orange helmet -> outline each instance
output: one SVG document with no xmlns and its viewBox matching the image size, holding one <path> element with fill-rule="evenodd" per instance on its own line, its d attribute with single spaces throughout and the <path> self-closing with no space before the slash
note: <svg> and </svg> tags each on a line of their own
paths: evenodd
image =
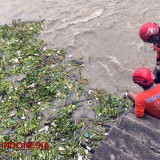
<svg viewBox="0 0 160 160">
<path fill-rule="evenodd" d="M 133 75 L 132 75 L 134 83 L 136 83 L 141 86 L 147 86 L 153 83 L 155 78 L 154 74 L 153 73 L 150 69 L 146 68 L 137 68 L 133 73 Z"/>
<path fill-rule="evenodd" d="M 157 35 L 158 34 L 160 30 L 158 25 L 155 23 L 150 22 L 146 22 L 146 23 L 142 25 L 139 31 L 139 35 L 144 42 L 147 42 L 151 36 Z"/>
</svg>

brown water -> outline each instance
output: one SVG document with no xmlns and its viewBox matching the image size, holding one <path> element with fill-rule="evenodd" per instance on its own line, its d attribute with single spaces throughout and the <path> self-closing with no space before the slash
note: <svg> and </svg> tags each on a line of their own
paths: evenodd
<svg viewBox="0 0 160 160">
<path fill-rule="evenodd" d="M 66 49 L 68 53 L 67 56 L 69 59 L 83 57 L 85 64 L 83 71 L 83 75 L 89 79 L 91 88 L 104 88 L 114 93 L 119 89 L 129 89 L 140 90 L 132 83 L 131 74 L 135 68 L 143 66 L 144 67 L 154 68 L 155 60 L 155 54 L 149 44 L 144 44 L 140 39 L 138 35 L 139 28 L 145 21 L 153 21 L 160 24 L 160 18 L 159 20 L 160 11 L 159 7 L 160 3 L 159 0 L 97 0 L 95 3 L 95 0 L 4 0 L 6 1 L 0 0 L 0 24 L 11 23 L 12 19 L 33 20 L 45 19 L 45 26 L 41 38 L 45 40 L 49 47 L 61 47 Z"/>
</svg>

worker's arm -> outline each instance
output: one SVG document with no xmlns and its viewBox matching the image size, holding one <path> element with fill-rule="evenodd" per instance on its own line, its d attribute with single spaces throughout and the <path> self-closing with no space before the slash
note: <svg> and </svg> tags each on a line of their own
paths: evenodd
<svg viewBox="0 0 160 160">
<path fill-rule="evenodd" d="M 135 103 L 135 115 L 139 118 L 143 117 L 144 115 L 144 113 L 145 109 L 140 101 L 141 100 L 137 100 L 136 98 Z"/>
<path fill-rule="evenodd" d="M 140 118 L 144 116 L 144 112 L 145 110 L 142 104 L 139 99 L 137 101 L 136 97 L 138 93 L 133 92 L 129 91 L 127 95 L 128 98 L 134 103 L 135 109 L 134 111 L 136 116 L 139 118 Z"/>
<path fill-rule="evenodd" d="M 135 102 L 135 100 L 137 93 L 130 91 L 129 90 L 127 96 L 134 104 Z"/>
</svg>

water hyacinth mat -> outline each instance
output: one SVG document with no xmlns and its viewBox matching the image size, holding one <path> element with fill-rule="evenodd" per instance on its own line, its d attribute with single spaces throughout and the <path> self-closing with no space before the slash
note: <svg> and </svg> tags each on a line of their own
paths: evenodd
<svg viewBox="0 0 160 160">
<path fill-rule="evenodd" d="M 0 59 L 1 63 L 0 68 L 0 122 L 0 142 L 49 142 L 49 149 L 39 149 L 35 148 L 30 150 L 24 149 L 10 149 L 12 148 L 3 149 L 1 144 L 0 154 L 2 159 L 33 160 L 48 160 L 52 159 L 57 160 L 75 160 L 90 159 L 95 149 L 100 143 L 105 140 L 111 125 L 116 123 L 120 115 L 127 109 L 130 104 L 128 100 L 116 95 L 113 95 L 104 90 L 89 90 L 87 86 L 88 80 L 81 76 L 81 70 L 85 64 L 83 63 L 83 59 L 80 59 L 65 61 L 66 51 L 60 48 L 56 49 L 47 49 L 44 41 L 38 39 L 38 35 L 42 32 L 44 21 L 32 22 L 34 21 L 25 22 L 18 20 L 13 20 L 12 24 L 0 26 Z"/>
</svg>

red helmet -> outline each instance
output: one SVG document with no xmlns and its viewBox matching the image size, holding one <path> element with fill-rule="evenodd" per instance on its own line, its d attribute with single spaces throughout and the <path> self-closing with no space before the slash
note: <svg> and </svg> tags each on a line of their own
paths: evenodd
<svg viewBox="0 0 160 160">
<path fill-rule="evenodd" d="M 141 86 L 147 86 L 153 83 L 155 78 L 154 74 L 153 73 L 150 69 L 146 68 L 137 68 L 134 72 L 132 76 L 133 77 L 133 81 Z"/>
<path fill-rule="evenodd" d="M 159 33 L 159 26 L 155 23 L 150 22 L 146 22 L 146 23 L 142 25 L 139 31 L 139 35 L 144 42 L 148 42 L 146 41 L 151 37 L 149 36 L 156 35 Z"/>
</svg>

